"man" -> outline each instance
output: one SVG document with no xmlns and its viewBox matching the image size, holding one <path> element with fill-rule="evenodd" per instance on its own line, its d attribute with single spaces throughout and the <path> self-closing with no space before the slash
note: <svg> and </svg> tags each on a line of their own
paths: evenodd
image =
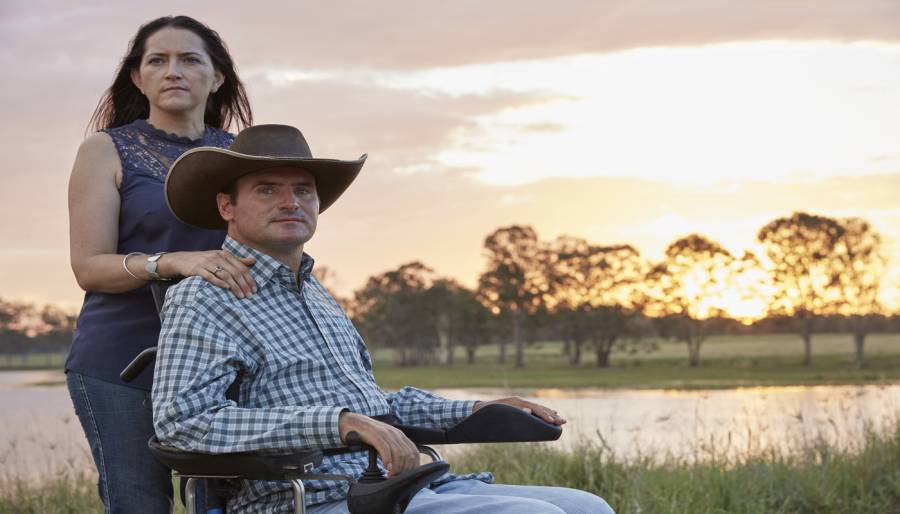
<svg viewBox="0 0 900 514">
<path fill-rule="evenodd" d="M 353 162 L 312 158 L 302 134 L 293 127 L 262 124 L 242 131 L 229 150 L 202 147 L 185 153 L 171 168 L 166 183 L 166 198 L 174 214 L 184 222 L 204 228 L 227 228 L 228 236 L 222 248 L 237 256 L 256 258 L 251 271 L 257 291 L 243 299 L 199 277 L 190 277 L 169 291 L 164 309 L 153 395 L 155 431 L 162 443 L 186 450 L 219 453 L 274 449 L 328 448 L 342 446 L 348 432 L 355 431 L 377 451 L 390 476 L 415 467 L 420 460 L 415 446 L 402 432 L 372 417 L 391 414 L 407 425 L 450 427 L 485 403 L 447 400 L 410 386 L 395 393 L 385 393 L 375 383 L 366 346 L 339 305 L 311 274 L 314 260 L 302 251 L 315 232 L 318 214 L 334 203 L 360 172 L 365 156 Z M 489 472 L 463 476 L 447 475 L 416 495 L 406 511 L 414 514 L 461 512 L 521 513 L 612 512 L 603 500 L 586 492 L 561 488 L 493 485 Z M 229 506 L 229 513 L 293 512 L 290 487 L 284 482 L 246 482 Z M 341 482 L 309 481 L 307 499 L 310 513 L 346 513 L 346 485 Z M 363 453 L 327 456 L 316 472 L 359 476 L 367 464 Z M 549 408 L 516 398 L 495 400 L 529 410 L 548 422 L 560 425 L 566 422 Z M 208 271 L 229 287 L 243 286 L 224 263 Z M 239 402 L 226 400 L 226 391 L 239 376 Z"/>
</svg>

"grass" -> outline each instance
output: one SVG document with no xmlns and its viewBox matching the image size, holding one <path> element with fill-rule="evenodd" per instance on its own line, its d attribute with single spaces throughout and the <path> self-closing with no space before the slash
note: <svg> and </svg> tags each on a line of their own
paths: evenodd
<svg viewBox="0 0 900 514">
<path fill-rule="evenodd" d="M 813 341 L 813 364 L 809 368 L 802 365 L 802 344 L 798 336 L 789 335 L 711 337 L 704 345 L 700 367 L 688 367 L 685 344 L 668 341 L 653 341 L 659 348 L 651 353 L 613 354 L 609 368 L 595 367 L 592 353 L 584 353 L 582 365 L 572 366 L 562 354 L 561 344 L 554 342 L 539 343 L 528 348 L 525 368 L 516 370 L 511 364 L 500 365 L 496 362 L 497 346 L 480 348 L 475 364 L 469 365 L 460 359 L 452 366 L 430 366 L 403 367 L 395 366 L 392 351 L 375 351 L 375 377 L 385 388 L 397 388 L 407 385 L 429 388 L 455 388 L 476 387 L 514 389 L 599 387 L 604 388 L 648 388 L 707 389 L 762 386 L 859 384 L 866 383 L 890 383 L 900 380 L 900 334 L 873 334 L 867 344 L 866 366 L 860 370 L 854 366 L 852 338 L 846 334 L 826 334 L 816 336 Z"/>
<path fill-rule="evenodd" d="M 703 459 L 646 456 L 625 461 L 599 444 L 586 445 L 573 452 L 562 452 L 543 445 L 483 445 L 454 459 L 454 471 L 459 473 L 487 469 L 493 470 L 498 482 L 565 486 L 591 491 L 605 498 L 621 514 L 900 514 L 900 426 L 899 422 L 893 430 L 880 435 L 871 431 L 855 450 L 840 451 L 820 442 L 814 442 L 789 454 L 775 452 L 733 459 L 724 454 Z M 0 482 L 0 514 L 50 514 L 101 513 L 102 508 L 96 496 L 94 477 L 82 474 L 75 476 L 53 476 L 41 484 L 5 480 Z M 708 456 L 707 451 L 698 444 L 697 452 Z M 183 514 L 183 509 L 176 505 L 176 513 Z"/>
<path fill-rule="evenodd" d="M 662 459 L 646 457 L 624 462 L 599 445 L 588 445 L 571 452 L 556 451 L 547 446 L 523 445 L 508 447 L 501 445 L 484 446 L 463 456 L 462 465 L 454 467 L 458 473 L 492 468 L 499 483 L 550 484 L 587 490 L 602 496 L 621 514 L 667 513 L 720 514 L 895 514 L 900 513 L 900 424 L 893 432 L 881 436 L 870 431 L 859 452 L 842 452 L 820 443 L 813 443 L 795 454 L 787 455 L 776 452 L 734 460 L 723 455 L 700 461 L 673 457 Z"/>
<path fill-rule="evenodd" d="M 46 369 L 60 369 L 63 367 L 67 354 L 60 352 L 54 353 L 16 354 L 6 354 L 0 355 L 0 370 L 23 370 Z"/>
<path fill-rule="evenodd" d="M 375 376 L 382 386 L 393 390 L 410 384 L 424 388 L 465 388 L 470 387 L 516 389 L 595 387 L 614 388 L 713 389 L 764 386 L 874 384 L 900 382 L 900 334 L 871 334 L 866 341 L 866 366 L 858 370 L 854 364 L 852 338 L 849 334 L 817 334 L 813 340 L 813 366 L 802 366 L 802 342 L 795 334 L 713 336 L 703 345 L 701 365 L 694 368 L 687 366 L 687 353 L 684 343 L 649 339 L 643 342 L 657 346 L 653 352 L 613 353 L 610 368 L 597 368 L 594 364 L 594 354 L 586 349 L 581 366 L 571 366 L 562 352 L 562 345 L 557 342 L 540 342 L 526 348 L 526 368 L 516 369 L 510 364 L 497 364 L 498 345 L 487 345 L 479 349 L 475 364 L 467 365 L 461 349 L 453 366 L 430 366 L 400 367 L 395 364 L 394 351 L 374 348 Z M 50 368 L 61 369 L 64 355 L 7 356 L 0 360 L 0 369 L 19 369 Z M 58 385 L 64 383 L 62 377 L 57 381 L 51 380 L 38 385 Z"/>
</svg>

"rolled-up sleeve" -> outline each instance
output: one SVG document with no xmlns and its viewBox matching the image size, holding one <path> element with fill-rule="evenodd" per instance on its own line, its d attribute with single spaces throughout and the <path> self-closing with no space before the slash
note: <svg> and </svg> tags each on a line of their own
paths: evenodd
<svg viewBox="0 0 900 514">
<path fill-rule="evenodd" d="M 242 337 L 238 328 L 227 325 L 215 307 L 205 307 L 203 302 L 180 303 L 171 299 L 166 304 L 159 342 L 152 395 L 154 427 L 158 439 L 164 444 L 188 451 L 223 453 L 258 450 L 323 448 L 340 446 L 339 417 L 344 408 L 337 406 L 297 406 L 245 408 L 226 398 L 226 392 L 240 373 L 253 373 L 257 365 L 240 346 Z"/>
<path fill-rule="evenodd" d="M 462 400 L 450 400 L 424 390 L 412 387 L 406 387 L 396 392 L 386 394 L 393 415 L 397 417 L 403 424 L 417 426 L 440 428 L 449 428 L 470 414 L 476 401 Z"/>
</svg>

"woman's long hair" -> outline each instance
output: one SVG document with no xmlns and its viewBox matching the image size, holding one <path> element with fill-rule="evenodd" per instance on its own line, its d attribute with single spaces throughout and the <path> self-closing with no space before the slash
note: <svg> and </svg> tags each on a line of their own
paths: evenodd
<svg viewBox="0 0 900 514">
<path fill-rule="evenodd" d="M 149 116 L 150 107 L 147 99 L 133 83 L 131 77 L 132 71 L 139 68 L 145 49 L 147 39 L 162 28 L 171 27 L 189 30 L 201 38 L 216 70 L 223 74 L 225 80 L 215 93 L 209 93 L 203 122 L 207 125 L 226 131 L 235 122 L 240 129 L 252 125 L 252 113 L 245 89 L 238 76 L 232 59 L 224 43 L 217 32 L 189 16 L 168 16 L 159 18 L 141 26 L 129 45 L 128 52 L 120 64 L 112 84 L 102 97 L 90 120 L 89 130 L 97 130 L 121 126 Z"/>
</svg>

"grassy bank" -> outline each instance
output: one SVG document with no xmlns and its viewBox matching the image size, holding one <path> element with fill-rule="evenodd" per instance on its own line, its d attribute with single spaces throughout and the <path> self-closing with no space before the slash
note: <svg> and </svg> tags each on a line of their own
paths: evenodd
<svg viewBox="0 0 900 514">
<path fill-rule="evenodd" d="M 870 434 L 855 452 L 844 452 L 822 445 L 814 444 L 792 455 L 774 453 L 735 460 L 716 456 L 699 463 L 684 459 L 641 459 L 625 462 L 598 446 L 587 446 L 570 454 L 537 445 L 500 445 L 482 446 L 454 460 L 454 471 L 459 472 L 492 469 L 499 483 L 550 484 L 584 489 L 602 495 L 621 514 L 883 514 L 900 513 L 900 428 L 899 424 L 894 431 L 885 435 Z M 0 514 L 79 514 L 101 512 L 92 476 L 54 477 L 39 486 L 8 480 L 0 482 Z"/>
<path fill-rule="evenodd" d="M 497 481 L 502 483 L 553 484 L 588 490 L 605 498 L 619 513 L 700 514 L 895 514 L 900 513 L 900 425 L 894 432 L 885 436 L 870 434 L 859 453 L 840 452 L 824 445 L 813 445 L 794 455 L 771 454 L 734 461 L 724 457 L 715 457 L 696 464 L 683 459 L 669 459 L 659 463 L 648 458 L 624 463 L 599 446 L 588 446 L 570 454 L 534 445 L 509 448 L 499 445 L 485 446 L 466 456 L 461 466 L 456 466 L 456 471 L 494 470 Z"/>
</svg>

